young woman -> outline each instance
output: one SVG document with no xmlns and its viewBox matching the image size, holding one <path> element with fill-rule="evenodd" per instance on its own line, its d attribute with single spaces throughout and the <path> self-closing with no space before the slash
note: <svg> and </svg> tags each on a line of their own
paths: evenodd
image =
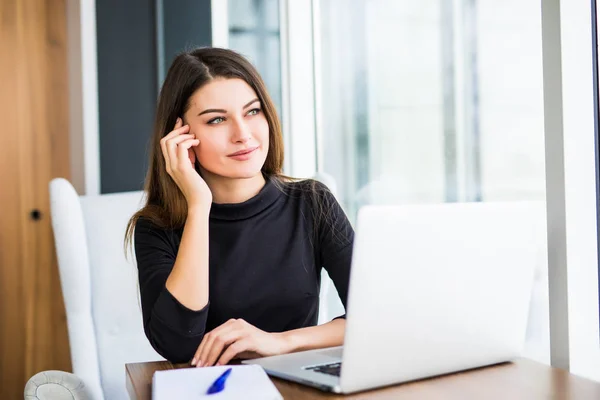
<svg viewBox="0 0 600 400">
<path fill-rule="evenodd" d="M 130 219 L 126 237 L 130 243 L 133 238 L 137 262 L 145 333 L 156 351 L 172 362 L 189 362 L 197 367 L 227 364 L 232 358 L 250 358 L 339 345 L 343 343 L 345 320 L 343 316 L 317 327 L 321 267 L 328 271 L 345 307 L 347 295 L 354 232 L 339 204 L 324 185 L 313 180 L 299 181 L 282 176 L 283 147 L 281 130 L 275 108 L 257 71 L 247 60 L 233 51 L 215 48 L 201 48 L 178 55 L 170 68 L 159 96 L 146 185 L 147 199 L 145 206 Z"/>
</svg>

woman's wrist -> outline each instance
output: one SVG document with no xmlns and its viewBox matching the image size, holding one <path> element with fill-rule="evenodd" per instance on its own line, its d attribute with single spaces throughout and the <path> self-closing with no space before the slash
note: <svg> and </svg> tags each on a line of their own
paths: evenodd
<svg viewBox="0 0 600 400">
<path fill-rule="evenodd" d="M 200 201 L 196 201 L 198 202 L 189 203 L 188 206 L 188 216 L 206 216 L 209 214 L 212 203 L 213 202 Z"/>
<path fill-rule="evenodd" d="M 279 333 L 274 333 L 280 340 L 282 349 L 281 354 L 314 349 L 339 346 L 343 345 L 345 328 L 345 319 L 337 319 L 321 325 L 296 329 Z"/>
<path fill-rule="evenodd" d="M 280 354 L 285 354 L 293 352 L 300 348 L 297 338 L 294 331 L 287 331 L 278 333 L 274 333 L 274 335 L 278 336 L 282 344 L 282 348 L 281 349 Z"/>
<path fill-rule="evenodd" d="M 188 207 L 188 210 L 186 220 L 186 224 L 190 224 L 198 226 L 204 226 L 208 227 L 209 221 L 210 211 L 210 207 L 206 207 L 201 205 L 196 206 Z"/>
</svg>

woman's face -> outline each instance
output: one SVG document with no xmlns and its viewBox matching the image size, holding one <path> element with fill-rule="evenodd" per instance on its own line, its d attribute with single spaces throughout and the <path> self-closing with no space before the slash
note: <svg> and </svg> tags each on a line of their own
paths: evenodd
<svg viewBox="0 0 600 400">
<path fill-rule="evenodd" d="M 231 79 L 217 78 L 197 90 L 189 99 L 189 108 L 183 116 L 184 123 L 189 124 L 191 133 L 195 135 L 200 142 L 194 151 L 202 169 L 209 173 L 228 178 L 250 178 L 256 176 L 260 171 L 266 159 L 269 146 L 269 129 L 267 120 L 262 110 L 262 106 L 254 90 L 244 81 L 240 79 Z"/>
</svg>

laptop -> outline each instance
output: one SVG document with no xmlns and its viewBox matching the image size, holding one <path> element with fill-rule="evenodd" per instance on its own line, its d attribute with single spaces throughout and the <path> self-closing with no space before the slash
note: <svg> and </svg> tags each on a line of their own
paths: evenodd
<svg viewBox="0 0 600 400">
<path fill-rule="evenodd" d="M 545 203 L 529 202 L 496 203 L 495 202 L 397 206 L 366 206 L 360 209 L 357 220 L 348 297 L 344 346 L 307 351 L 243 361 L 244 364 L 259 364 L 270 375 L 338 393 L 351 393 L 510 361 L 520 356 L 525 342 L 526 327 L 535 265 L 545 234 L 540 228 L 545 217 Z"/>
</svg>

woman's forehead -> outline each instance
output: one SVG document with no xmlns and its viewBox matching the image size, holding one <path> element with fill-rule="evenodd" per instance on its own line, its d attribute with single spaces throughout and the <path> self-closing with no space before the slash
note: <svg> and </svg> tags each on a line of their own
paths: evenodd
<svg viewBox="0 0 600 400">
<path fill-rule="evenodd" d="M 209 82 L 199 89 L 190 97 L 190 106 L 197 109 L 220 109 L 231 110 L 241 109 L 250 101 L 258 96 L 255 92 L 244 80 L 235 78 L 230 79 L 218 78 Z"/>
</svg>

